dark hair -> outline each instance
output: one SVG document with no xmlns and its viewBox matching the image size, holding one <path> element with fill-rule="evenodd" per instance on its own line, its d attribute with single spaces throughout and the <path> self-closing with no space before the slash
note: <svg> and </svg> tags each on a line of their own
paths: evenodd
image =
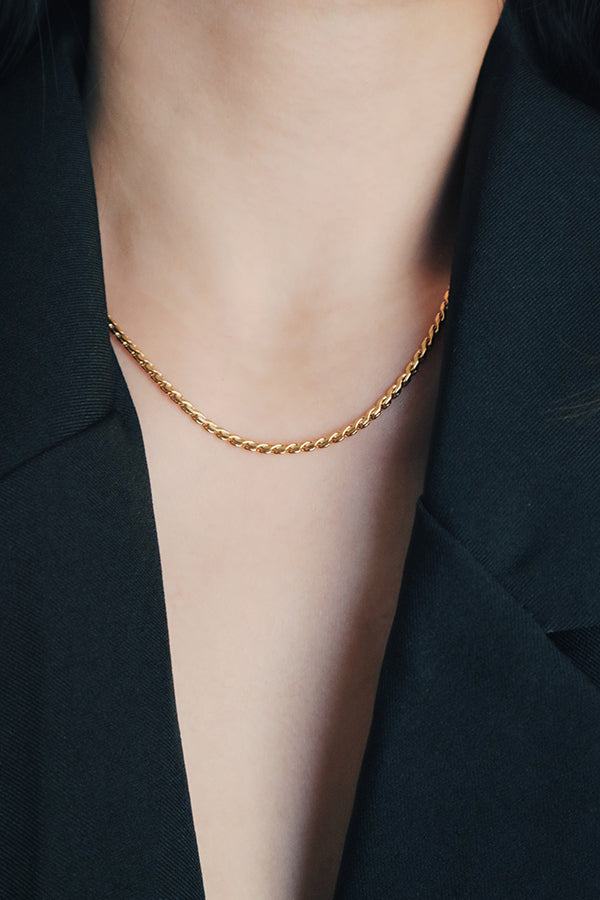
<svg viewBox="0 0 600 900">
<path fill-rule="evenodd" d="M 600 108 L 600 3 L 596 0 L 506 0 L 511 15 L 515 17 L 535 59 L 548 77 L 563 90 L 576 96 L 593 106 Z"/>
<path fill-rule="evenodd" d="M 14 65 L 31 42 L 39 27 L 39 17 L 42 0 L 0 0 L 0 75 L 2 75 Z"/>
<path fill-rule="evenodd" d="M 562 89 L 592 105 L 600 108 L 600 3 L 596 0 L 505 0 L 506 13 L 515 18 L 534 57 L 547 76 Z M 25 50 L 38 39 L 47 24 L 48 18 L 59 11 L 85 23 L 87 19 L 89 0 L 0 0 L 0 76 L 13 67 Z"/>
</svg>

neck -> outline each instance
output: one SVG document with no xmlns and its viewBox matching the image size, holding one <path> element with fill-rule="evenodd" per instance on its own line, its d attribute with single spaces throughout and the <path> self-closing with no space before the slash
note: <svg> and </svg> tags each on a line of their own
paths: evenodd
<svg viewBox="0 0 600 900">
<path fill-rule="evenodd" d="M 96 0 L 93 16 L 89 132 L 98 198 L 110 311 L 143 347 L 137 322 L 145 317 L 192 334 L 210 327 L 213 334 L 239 334 L 255 348 L 278 341 L 279 352 L 301 332 L 302 341 L 364 343 L 365 327 L 385 341 L 392 322 L 398 363 L 398 335 L 406 332 L 409 357 L 434 317 L 448 282 L 453 240 L 453 209 L 439 213 L 485 50 L 500 14 L 500 0 L 396 0 L 283 3 L 279 0 L 161 3 Z M 442 219 L 451 225 L 444 231 L 431 226 Z"/>
</svg>

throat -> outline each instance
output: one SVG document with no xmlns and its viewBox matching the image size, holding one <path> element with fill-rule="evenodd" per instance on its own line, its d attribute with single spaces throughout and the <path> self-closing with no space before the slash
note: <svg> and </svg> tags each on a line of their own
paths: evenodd
<svg viewBox="0 0 600 900">
<path fill-rule="evenodd" d="M 445 290 L 452 249 L 456 199 L 447 190 L 481 62 L 498 16 L 497 0 L 467 5 L 466 1 L 386 4 L 338 3 L 315 10 L 314 4 L 181 3 L 170 7 L 105 0 L 94 5 L 88 103 L 88 124 L 111 311 L 122 326 L 133 331 L 148 313 L 153 322 L 176 322 L 176 332 L 194 342 L 219 332 L 260 350 L 288 346 L 292 336 L 334 338 L 343 346 L 371 331 L 374 321 L 385 334 L 393 313 L 428 324 L 438 306 L 423 287 L 435 281 Z"/>
</svg>

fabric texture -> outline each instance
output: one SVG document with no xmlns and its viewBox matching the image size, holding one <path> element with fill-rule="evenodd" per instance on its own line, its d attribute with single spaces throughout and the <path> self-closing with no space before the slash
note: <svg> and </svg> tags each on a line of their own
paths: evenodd
<svg viewBox="0 0 600 900">
<path fill-rule="evenodd" d="M 598 900 L 600 885 L 600 416 L 589 399 L 600 392 L 600 358 L 596 294 L 600 265 L 600 114 L 552 86 L 533 65 L 512 20 L 503 13 L 482 65 L 470 117 L 439 394 L 424 490 L 417 504 L 397 610 L 387 649 L 334 900 L 445 898 Z M 109 339 L 94 185 L 81 108 L 78 50 L 66 31 L 44 63 L 35 48 L 0 86 L 0 754 L 0 897 L 10 900 L 84 900 L 88 898 L 183 900 L 204 897 L 175 705 L 159 554 L 144 447 L 136 412 Z"/>
</svg>

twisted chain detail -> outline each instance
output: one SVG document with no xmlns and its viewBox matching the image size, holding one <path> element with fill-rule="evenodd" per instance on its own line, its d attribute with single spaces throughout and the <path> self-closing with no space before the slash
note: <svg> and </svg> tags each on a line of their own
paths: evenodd
<svg viewBox="0 0 600 900">
<path fill-rule="evenodd" d="M 300 442 L 274 444 L 245 439 L 214 423 L 190 403 L 173 386 L 152 364 L 109 315 L 108 322 L 110 331 L 145 372 L 176 405 L 207 432 L 233 446 L 251 452 L 276 455 L 307 453 L 337 444 L 365 429 L 387 409 L 416 371 L 444 320 L 449 298 L 448 288 L 435 319 L 426 336 L 401 375 L 375 403 L 365 413 L 342 429 L 325 436 Z"/>
</svg>

